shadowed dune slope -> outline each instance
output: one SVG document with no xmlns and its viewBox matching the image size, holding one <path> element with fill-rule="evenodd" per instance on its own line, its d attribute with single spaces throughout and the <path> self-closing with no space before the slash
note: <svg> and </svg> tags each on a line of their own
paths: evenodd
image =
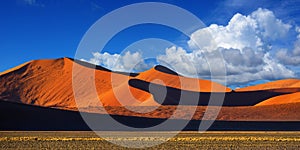
<svg viewBox="0 0 300 150">
<path fill-rule="evenodd" d="M 235 91 L 229 92 L 197 92 L 184 90 L 166 86 L 166 87 L 159 84 L 151 83 L 142 80 L 136 79 L 129 79 L 129 85 L 137 88 L 147 92 L 151 92 L 155 100 L 159 103 L 163 105 L 194 105 L 205 106 L 209 105 L 214 106 L 253 106 L 265 100 L 276 96 L 293 93 L 294 92 L 287 91 L 290 89 L 284 89 L 284 92 L 275 90 L 263 90 L 253 91 L 233 92 Z"/>
<path fill-rule="evenodd" d="M 49 108 L 33 106 L 22 104 L 0 101 L 0 120 L 2 121 L 0 125 L 0 130 L 22 130 L 35 131 L 33 130 L 47 131 L 70 130 L 68 131 L 76 130 L 80 131 L 85 130 L 91 130 L 78 112 L 74 111 L 61 110 Z M 223 114 L 223 109 L 218 117 L 219 119 L 214 122 L 210 128 L 210 130 L 239 130 L 243 131 L 250 130 L 258 131 L 269 130 L 280 131 L 287 130 L 294 131 L 299 130 L 300 124 L 299 119 L 299 115 L 294 115 L 299 113 L 299 107 L 286 107 L 289 108 L 293 108 L 289 114 L 295 114 L 290 116 L 298 117 L 298 121 L 291 119 L 286 119 L 285 114 L 276 113 L 276 116 L 282 116 L 283 120 L 279 119 L 280 120 L 267 120 L 262 118 L 273 117 L 274 111 L 277 112 L 286 111 L 279 104 L 273 108 L 268 106 L 258 107 L 260 109 L 250 110 L 248 106 L 247 108 L 238 107 L 234 112 L 231 107 L 227 114 L 225 109 Z M 140 117 L 132 114 L 128 115 L 123 114 L 119 115 L 115 114 L 113 115 L 89 113 L 83 113 L 85 117 L 93 118 L 95 122 L 92 123 L 97 124 L 100 126 L 94 125 L 94 130 L 104 130 L 115 131 L 122 130 L 127 131 L 129 130 L 128 126 L 136 128 L 142 128 L 141 131 L 145 131 L 149 127 L 159 124 L 167 119 L 160 116 L 157 118 L 152 115 L 149 117 Z M 200 118 L 195 118 L 189 121 L 183 130 L 193 130 L 198 131 L 200 122 L 205 121 L 213 118 L 207 117 L 203 120 L 199 120 L 203 114 L 202 111 L 206 109 L 205 107 L 199 107 L 195 115 L 199 114 Z M 185 124 L 186 121 L 184 116 L 177 116 L 179 117 L 172 118 L 168 120 L 169 123 L 174 125 L 179 124 Z M 172 131 L 178 131 L 182 129 L 172 125 L 170 126 L 161 126 L 153 130 Z M 111 117 L 112 117 L 119 122 L 127 126 L 121 127 L 112 125 L 106 120 Z M 160 109 L 166 112 L 161 114 L 170 114 L 170 110 L 176 110 L 176 107 L 163 106 L 168 108 Z M 178 115 L 184 115 L 189 108 L 182 109 Z M 114 109 L 119 111 L 118 107 L 110 107 Z M 212 110 L 208 113 L 214 113 Z M 247 119 L 247 117 L 251 117 L 252 119 Z M 258 113 L 262 115 L 254 115 Z M 238 118 L 242 116 L 242 120 Z M 258 116 L 259 118 L 252 118 Z M 7 114 L 10 114 L 8 118 Z"/>
</svg>

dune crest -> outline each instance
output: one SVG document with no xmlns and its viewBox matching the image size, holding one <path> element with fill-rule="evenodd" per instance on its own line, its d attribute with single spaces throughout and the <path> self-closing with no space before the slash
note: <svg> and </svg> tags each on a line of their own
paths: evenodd
<svg viewBox="0 0 300 150">
<path fill-rule="evenodd" d="M 160 65 L 159 65 L 144 72 L 142 72 L 137 76 L 135 78 L 149 82 L 160 84 L 161 84 L 162 81 L 166 87 L 167 86 L 179 89 L 198 92 L 229 92 L 232 90 L 231 89 L 222 85 L 218 83 L 213 82 L 209 80 L 208 80 L 193 78 L 184 77 L 179 75 L 175 72 L 167 68 Z"/>
</svg>

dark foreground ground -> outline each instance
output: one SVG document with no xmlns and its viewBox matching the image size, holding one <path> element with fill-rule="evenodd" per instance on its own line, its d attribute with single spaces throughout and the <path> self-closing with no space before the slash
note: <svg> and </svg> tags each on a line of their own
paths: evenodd
<svg viewBox="0 0 300 150">
<path fill-rule="evenodd" d="M 92 126 L 92 130 L 111 131 L 127 131 L 131 130 L 136 131 L 179 131 L 183 130 L 188 131 L 198 131 L 200 124 L 204 125 L 212 123 L 208 130 L 215 131 L 292 131 L 300 131 L 300 121 L 212 121 L 208 120 L 202 121 L 198 120 L 170 119 L 168 120 L 164 119 L 140 117 L 112 115 L 105 115 L 89 113 L 82 113 L 80 116 L 79 112 L 54 109 L 21 104 L 14 103 L 10 102 L 0 101 L 0 131 L 90 131 Z M 81 115 L 85 116 L 92 124 L 87 125 L 85 121 L 83 120 Z M 109 123 L 108 120 L 111 117 L 120 123 Z M 166 125 L 157 126 L 159 125 L 166 122 Z M 208 128 L 200 128 L 200 130 L 205 130 Z M 126 128 L 131 127 L 133 128 Z"/>
<path fill-rule="evenodd" d="M 159 142 L 163 144 L 148 148 L 150 147 L 144 149 L 273 149 L 300 149 L 300 132 L 208 132 L 204 133 L 192 132 L 182 132 L 174 137 L 170 138 L 166 143 L 167 138 L 163 136 L 171 133 L 169 132 L 105 132 L 101 135 L 103 135 L 114 142 L 119 142 L 126 145 L 142 147 L 152 142 Z M 111 143 L 98 136 L 93 132 L 87 131 L 82 132 L 80 131 L 56 131 L 46 132 L 42 131 L 34 132 L 28 132 L 2 131 L 0 134 L 0 149 L 111 149 L 109 150 L 118 149 L 133 149 L 131 148 L 122 147 Z"/>
</svg>

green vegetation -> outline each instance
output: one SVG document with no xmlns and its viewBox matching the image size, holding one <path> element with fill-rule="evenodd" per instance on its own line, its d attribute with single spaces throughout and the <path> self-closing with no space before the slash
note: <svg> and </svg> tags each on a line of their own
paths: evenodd
<svg viewBox="0 0 300 150">
<path fill-rule="evenodd" d="M 300 149 L 300 132 L 208 132 L 204 133 L 190 132 L 181 132 L 181 133 L 162 144 L 146 149 L 214 149 Z M 111 149 L 109 150 L 118 149 L 129 149 L 115 145 L 99 137 L 94 132 L 80 132 L 76 131 L 64 132 L 57 132 L 53 131 L 49 132 L 0 132 L 0 148 L 3 149 Z M 168 133 L 166 132 L 149 132 L 145 134 L 147 136 L 139 137 L 128 136 L 129 132 L 106 132 L 106 134 L 110 140 L 114 140 L 124 142 L 148 140 L 151 142 L 167 140 L 162 136 Z"/>
</svg>

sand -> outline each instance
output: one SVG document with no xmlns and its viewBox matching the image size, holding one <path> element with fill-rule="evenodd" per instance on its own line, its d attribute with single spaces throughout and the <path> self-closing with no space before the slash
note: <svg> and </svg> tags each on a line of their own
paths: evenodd
<svg viewBox="0 0 300 150">
<path fill-rule="evenodd" d="M 148 92 L 129 85 L 128 81 L 132 79 L 136 79 L 182 90 L 197 92 L 223 92 L 227 93 L 233 90 L 220 84 L 207 80 L 184 77 L 163 66 L 157 66 L 135 76 L 124 73 L 114 72 L 102 67 L 95 69 L 75 62 L 69 58 L 61 58 L 59 59 L 37 60 L 28 62 L 4 72 L 0 74 L 0 98 L 1 100 L 46 107 L 57 108 L 67 110 L 77 110 L 81 108 L 88 112 L 98 112 L 99 106 L 104 106 L 113 114 L 135 116 L 144 116 L 158 118 L 167 118 L 176 110 L 176 106 L 161 106 L 155 100 L 152 94 Z M 238 89 L 235 92 L 241 92 L 267 90 L 273 90 L 284 93 L 291 93 L 270 98 L 252 106 L 238 107 L 234 106 L 230 107 L 223 107 L 218 119 L 221 120 L 264 120 L 268 119 L 275 120 L 295 120 L 299 119 L 300 95 L 300 79 L 285 79 Z M 197 107 L 197 112 L 193 119 L 201 119 L 206 106 L 186 106 L 177 116 L 177 118 L 185 118 L 190 107 Z M 125 108 L 120 106 L 134 107 L 137 109 L 155 108 L 148 113 L 137 114 L 131 111 L 124 110 Z M 76 86 L 76 101 L 75 99 L 73 86 Z M 73 72 L 74 66 L 78 69 Z M 77 79 L 75 83 L 72 77 Z M 97 87 L 91 86 L 91 82 Z"/>
</svg>

